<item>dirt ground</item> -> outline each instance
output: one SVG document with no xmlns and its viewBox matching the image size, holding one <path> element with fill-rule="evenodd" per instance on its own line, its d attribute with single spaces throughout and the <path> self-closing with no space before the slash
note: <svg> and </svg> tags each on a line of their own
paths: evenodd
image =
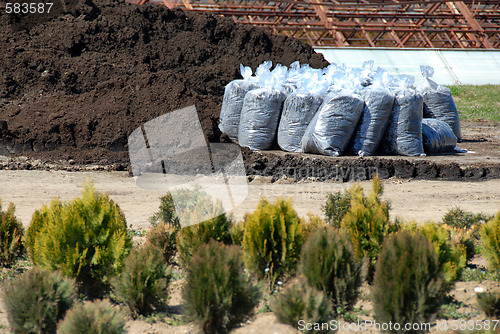
<svg viewBox="0 0 500 334">
<path fill-rule="evenodd" d="M 54 197 L 59 196 L 64 202 L 80 195 L 83 184 L 87 178 L 93 181 L 97 190 L 109 193 L 111 198 L 118 203 L 124 212 L 128 223 L 135 228 L 147 229 L 149 225 L 148 218 L 158 210 L 162 191 L 140 189 L 136 186 L 133 178 L 126 172 L 78 172 L 56 171 L 20 171 L 0 170 L 0 198 L 5 207 L 10 201 L 16 205 L 16 213 L 26 227 L 29 224 L 33 211 L 50 202 Z M 493 214 L 500 210 L 500 179 L 481 181 L 436 181 L 392 178 L 383 181 L 384 189 L 383 197 L 391 202 L 391 216 L 419 220 L 440 220 L 447 210 L 455 206 L 471 211 Z M 356 182 L 291 182 L 286 177 L 271 184 L 272 177 L 256 177 L 248 186 L 248 198 L 233 211 L 234 219 L 240 222 L 245 212 L 254 211 L 262 195 L 272 201 L 281 196 L 292 198 L 294 207 L 301 216 L 306 216 L 310 212 L 320 215 L 328 193 L 347 189 Z M 370 181 L 361 182 L 366 191 L 370 189 Z"/>
</svg>

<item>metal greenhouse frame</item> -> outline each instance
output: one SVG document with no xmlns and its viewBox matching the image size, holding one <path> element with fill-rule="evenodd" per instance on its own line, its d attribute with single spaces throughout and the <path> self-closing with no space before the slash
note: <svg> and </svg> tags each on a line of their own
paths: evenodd
<svg viewBox="0 0 500 334">
<path fill-rule="evenodd" d="M 128 0 L 135 3 L 159 2 L 170 8 L 179 7 L 187 11 L 206 12 L 231 17 L 235 22 L 261 27 L 274 33 L 298 38 L 315 47 L 352 47 L 443 48 L 480 49 L 500 49 L 500 0 L 482 1 L 449 1 L 427 0 L 414 1 L 380 0 L 337 0 L 333 1 L 315 0 L 254 1 L 240 0 Z"/>
</svg>

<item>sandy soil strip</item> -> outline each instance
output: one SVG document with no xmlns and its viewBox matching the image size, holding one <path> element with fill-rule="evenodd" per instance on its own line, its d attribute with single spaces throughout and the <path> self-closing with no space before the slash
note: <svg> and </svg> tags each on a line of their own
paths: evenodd
<svg viewBox="0 0 500 334">
<path fill-rule="evenodd" d="M 148 218 L 158 210 L 162 191 L 143 190 L 137 187 L 133 179 L 125 172 L 75 172 L 53 171 L 17 171 L 1 170 L 0 175 L 0 198 L 5 209 L 10 201 L 16 205 L 16 214 L 25 226 L 29 224 L 33 211 L 50 202 L 54 197 L 59 196 L 64 202 L 80 195 L 82 185 L 87 177 L 93 180 L 97 190 L 108 192 L 113 200 L 117 202 L 125 213 L 128 223 L 135 227 L 149 228 Z M 470 211 L 494 214 L 500 210 L 500 180 L 494 180 L 478 182 L 427 181 L 417 180 L 390 180 L 383 180 L 385 191 L 383 197 L 391 202 L 391 216 L 420 220 L 438 220 L 454 205 Z M 273 201 L 279 196 L 292 197 L 295 208 L 301 216 L 306 216 L 309 211 L 320 215 L 328 193 L 349 188 L 353 183 L 277 183 L 270 184 L 263 180 L 249 183 L 248 198 L 232 212 L 237 220 L 241 220 L 245 212 L 253 211 L 262 195 Z M 369 182 L 362 182 L 365 190 L 370 189 Z"/>
</svg>

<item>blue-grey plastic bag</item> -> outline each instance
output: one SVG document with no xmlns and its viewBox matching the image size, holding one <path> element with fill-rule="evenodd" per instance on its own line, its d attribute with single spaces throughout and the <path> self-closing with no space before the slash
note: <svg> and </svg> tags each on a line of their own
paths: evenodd
<svg viewBox="0 0 500 334">
<path fill-rule="evenodd" d="M 420 66 L 424 79 L 418 88 L 418 91 L 423 97 L 424 104 L 423 109 L 425 118 L 436 118 L 446 122 L 452 129 L 459 142 L 462 138 L 459 114 L 450 89 L 446 87 L 439 85 L 431 79 L 434 72 L 433 68 L 429 66 Z"/>
<path fill-rule="evenodd" d="M 351 139 L 348 150 L 350 154 L 362 156 L 370 156 L 374 154 L 378 147 L 387 127 L 395 99 L 394 94 L 386 87 L 377 84 L 366 87 L 361 93 L 365 103 L 362 115 L 354 134 Z"/>
<path fill-rule="evenodd" d="M 424 118 L 422 121 L 422 126 L 423 146 L 425 153 L 429 154 L 447 152 L 454 152 L 457 143 L 457 139 L 450 126 L 445 122 L 438 119 Z"/>
<path fill-rule="evenodd" d="M 336 156 L 342 155 L 349 141 L 362 114 L 364 103 L 361 97 L 357 94 L 353 92 L 345 90 L 330 92 L 325 98 L 323 103 L 307 128 L 301 142 L 302 151 L 306 153 L 316 153 L 325 155 Z"/>
</svg>

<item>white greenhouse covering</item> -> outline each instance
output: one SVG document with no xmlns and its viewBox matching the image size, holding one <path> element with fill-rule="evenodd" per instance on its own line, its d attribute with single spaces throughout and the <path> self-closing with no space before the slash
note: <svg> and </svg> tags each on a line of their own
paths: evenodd
<svg viewBox="0 0 500 334">
<path fill-rule="evenodd" d="M 440 84 L 446 85 L 461 84 L 481 85 L 488 84 L 500 84 L 500 50 L 469 50 L 409 49 L 377 48 L 314 48 L 317 52 L 322 53 L 327 61 L 339 64 L 344 64 L 355 67 L 361 67 L 364 61 L 371 60 L 375 62 L 374 67 L 379 66 L 393 74 L 405 74 L 415 76 L 417 85 L 421 80 L 420 65 L 428 65 L 433 67 L 435 71 L 433 79 Z"/>
</svg>

